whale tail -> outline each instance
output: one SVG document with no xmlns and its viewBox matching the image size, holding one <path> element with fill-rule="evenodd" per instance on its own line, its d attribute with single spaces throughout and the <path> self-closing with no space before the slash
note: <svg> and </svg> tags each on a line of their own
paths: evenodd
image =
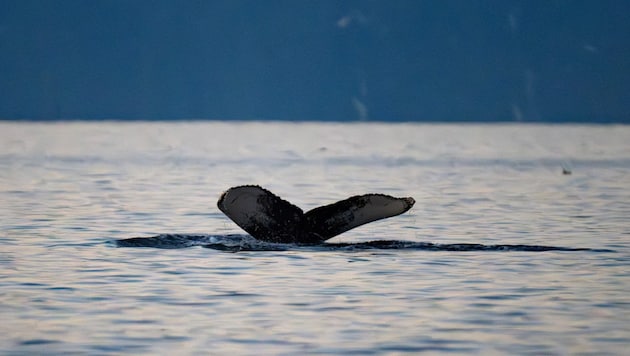
<svg viewBox="0 0 630 356">
<path fill-rule="evenodd" d="M 282 243 L 320 243 L 342 233 L 370 222 L 398 215 L 408 211 L 415 203 L 413 198 L 397 198 L 382 194 L 370 194 L 354 196 L 336 203 L 319 207 L 304 213 L 300 208 L 277 196 L 271 192 L 261 187 L 252 185 L 247 185 L 228 189 L 221 196 L 218 202 L 218 208 L 240 227 L 257 239 L 262 241 Z"/>
</svg>

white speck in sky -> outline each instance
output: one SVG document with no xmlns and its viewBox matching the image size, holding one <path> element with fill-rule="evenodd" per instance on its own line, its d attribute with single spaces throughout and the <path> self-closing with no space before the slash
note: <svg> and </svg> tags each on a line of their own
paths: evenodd
<svg viewBox="0 0 630 356">
<path fill-rule="evenodd" d="M 360 12 L 361 11 L 353 10 L 348 14 L 340 18 L 336 23 L 337 27 L 342 28 L 346 28 L 353 24 L 363 24 L 367 23 L 367 17 Z"/>
<path fill-rule="evenodd" d="M 596 47 L 588 43 L 586 43 L 583 45 L 583 49 L 587 51 L 592 53 L 596 53 L 599 52 L 599 49 Z"/>
<path fill-rule="evenodd" d="M 352 103 L 358 115 L 359 120 L 367 120 L 368 116 L 368 110 L 366 105 L 356 97 L 352 97 Z"/>
</svg>

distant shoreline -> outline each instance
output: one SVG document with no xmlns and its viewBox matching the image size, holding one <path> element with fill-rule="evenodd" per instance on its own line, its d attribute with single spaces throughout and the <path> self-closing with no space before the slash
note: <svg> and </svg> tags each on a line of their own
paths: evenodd
<svg viewBox="0 0 630 356">
<path fill-rule="evenodd" d="M 71 118 L 53 119 L 31 118 L 0 118 L 0 122 L 23 122 L 44 123 L 48 122 L 52 123 L 75 122 L 174 122 L 221 122 L 246 123 L 250 122 L 271 123 L 359 123 L 389 124 L 556 124 L 560 125 L 569 124 L 598 125 L 626 125 L 630 124 L 630 118 L 626 119 L 577 119 L 555 120 L 524 120 L 520 121 L 512 120 L 417 120 L 413 121 L 409 120 L 378 120 L 374 119 L 366 120 L 327 120 L 305 119 L 298 120 L 280 119 L 208 119 L 204 118 L 148 119 L 141 119 L 135 118 L 129 119 L 111 118 L 83 119 Z"/>
</svg>

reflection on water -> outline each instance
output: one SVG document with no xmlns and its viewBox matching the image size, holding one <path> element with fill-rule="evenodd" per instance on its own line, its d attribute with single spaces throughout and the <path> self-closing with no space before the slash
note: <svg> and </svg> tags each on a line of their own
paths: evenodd
<svg viewBox="0 0 630 356">
<path fill-rule="evenodd" d="M 630 213 L 630 128 L 623 126 L 476 125 L 216 123 L 96 123 L 24 124 L 0 123 L 0 303 L 0 353 L 177 354 L 203 353 L 270 354 L 363 354 L 441 352 L 523 354 L 623 353 L 630 340 L 628 217 Z M 229 187 L 249 183 L 261 184 L 306 210 L 356 194 L 372 192 L 414 197 L 418 203 L 406 214 L 360 227 L 332 239 L 335 248 L 296 247 L 272 249 L 239 249 L 237 253 L 225 253 L 226 240 L 254 243 L 215 207 L 220 193 Z M 114 240 L 178 233 L 203 238 L 182 249 L 115 248 Z M 406 247 L 524 245 L 600 250 L 502 251 L 372 247 L 373 240 L 404 241 Z"/>
</svg>

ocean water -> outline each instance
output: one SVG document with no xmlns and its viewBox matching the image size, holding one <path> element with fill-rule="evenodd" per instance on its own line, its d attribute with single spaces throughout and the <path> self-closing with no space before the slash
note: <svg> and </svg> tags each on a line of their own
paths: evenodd
<svg viewBox="0 0 630 356">
<path fill-rule="evenodd" d="M 630 343 L 630 126 L 265 123 L 188 122 L 184 123 L 0 123 L 0 128 L 0 354 L 246 354 L 269 355 L 324 354 L 626 354 Z M 306 210 L 354 195 L 372 192 L 415 197 L 416 205 L 405 214 L 359 227 L 332 239 L 328 248 L 285 245 L 280 248 L 251 248 L 251 239 L 216 208 L 216 201 L 226 188 L 244 184 L 259 184 Z M 202 243 L 120 248 L 116 240 L 183 233 L 183 240 L 202 235 Z M 491 248 L 498 245 L 545 246 L 559 249 Z M 398 241 L 394 245 L 369 241 Z M 467 248 L 472 243 L 486 248 Z"/>
</svg>

